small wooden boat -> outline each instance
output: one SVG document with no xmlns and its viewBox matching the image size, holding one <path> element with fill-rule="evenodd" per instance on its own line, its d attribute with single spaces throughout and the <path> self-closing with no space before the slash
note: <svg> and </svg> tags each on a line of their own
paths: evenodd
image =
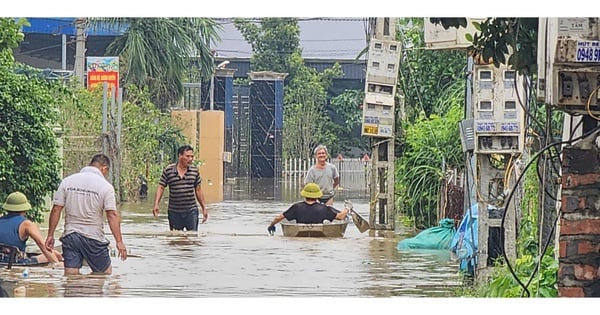
<svg viewBox="0 0 600 315">
<path fill-rule="evenodd" d="M 297 223 L 285 220 L 281 222 L 283 235 L 289 237 L 343 237 L 348 224 L 348 219 L 344 217 L 344 220 L 335 220 L 329 223 L 315 224 L 309 224 Z"/>
<path fill-rule="evenodd" d="M 41 263 L 36 261 L 34 262 L 30 259 L 18 260 L 17 257 L 19 251 L 17 247 L 0 243 L 0 267 L 7 267 L 7 269 L 11 269 L 14 266 L 24 267 L 35 266 L 45 266 L 49 264 L 48 262 L 43 262 Z M 35 255 L 30 253 L 26 253 L 28 259 Z"/>
</svg>

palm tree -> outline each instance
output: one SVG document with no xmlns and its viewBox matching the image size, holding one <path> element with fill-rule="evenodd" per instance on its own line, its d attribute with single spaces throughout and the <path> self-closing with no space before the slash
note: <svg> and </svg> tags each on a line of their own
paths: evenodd
<svg viewBox="0 0 600 315">
<path fill-rule="evenodd" d="M 213 19 L 207 18 L 88 18 L 89 24 L 91 29 L 123 30 L 123 35 L 116 38 L 107 48 L 106 54 L 118 56 L 121 64 L 122 81 L 125 85 L 134 84 L 140 88 L 147 87 L 150 93 L 152 100 L 161 110 L 165 110 L 178 101 L 183 93 L 183 84 L 187 78 L 192 61 L 197 60 L 197 79 L 206 80 L 210 78 L 215 71 L 214 58 L 210 47 L 211 43 L 221 39 L 217 32 L 221 27 Z"/>
</svg>

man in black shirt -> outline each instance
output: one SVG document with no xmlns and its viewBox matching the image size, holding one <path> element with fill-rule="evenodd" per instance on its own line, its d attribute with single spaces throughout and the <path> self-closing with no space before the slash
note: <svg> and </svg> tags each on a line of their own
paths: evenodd
<svg viewBox="0 0 600 315">
<path fill-rule="evenodd" d="M 333 221 L 334 219 L 342 220 L 347 216 L 349 209 L 345 208 L 339 212 L 331 207 L 318 202 L 318 199 L 322 197 L 322 193 L 320 187 L 315 183 L 307 183 L 300 193 L 305 200 L 294 204 L 284 212 L 274 218 L 268 228 L 269 233 L 272 234 L 275 232 L 275 225 L 285 218 L 289 221 L 294 220 L 298 223 L 311 224 L 321 224 L 325 220 Z"/>
</svg>

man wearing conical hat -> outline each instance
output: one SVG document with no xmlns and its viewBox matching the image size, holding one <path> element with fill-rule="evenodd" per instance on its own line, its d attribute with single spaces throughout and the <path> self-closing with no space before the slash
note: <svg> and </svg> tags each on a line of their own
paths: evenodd
<svg viewBox="0 0 600 315">
<path fill-rule="evenodd" d="M 347 216 L 349 209 L 345 207 L 342 211 L 338 212 L 331 207 L 319 202 L 318 201 L 323 195 L 319 185 L 315 183 L 307 183 L 300 193 L 305 200 L 294 204 L 285 211 L 274 218 L 268 228 L 268 232 L 272 235 L 275 231 L 275 225 L 284 219 L 284 218 L 290 221 L 294 219 L 297 223 L 310 224 L 319 224 L 326 220 L 332 221 L 336 219 L 342 220 Z"/>
<path fill-rule="evenodd" d="M 49 251 L 46 247 L 39 228 L 34 222 L 26 218 L 26 211 L 31 210 L 31 205 L 28 201 L 27 197 L 21 192 L 14 192 L 8 195 L 1 208 L 8 212 L 4 216 L 0 217 L 0 243 L 18 248 L 17 261 L 12 263 L 16 265 L 32 265 L 48 263 L 58 264 L 62 259 L 62 255 L 56 250 Z M 26 243 L 30 236 L 35 242 L 43 254 L 29 257 L 26 253 Z M 7 255 L 4 255 L 0 257 L 1 263 L 9 263 L 8 259 L 11 258 Z"/>
</svg>

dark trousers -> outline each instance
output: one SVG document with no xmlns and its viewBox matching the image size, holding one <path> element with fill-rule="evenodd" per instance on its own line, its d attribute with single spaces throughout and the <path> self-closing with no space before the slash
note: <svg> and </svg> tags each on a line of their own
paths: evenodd
<svg viewBox="0 0 600 315">
<path fill-rule="evenodd" d="M 184 228 L 189 231 L 197 231 L 199 220 L 199 212 L 198 207 L 188 212 L 178 212 L 168 211 L 168 215 L 169 227 L 170 230 L 184 230 Z"/>
</svg>

